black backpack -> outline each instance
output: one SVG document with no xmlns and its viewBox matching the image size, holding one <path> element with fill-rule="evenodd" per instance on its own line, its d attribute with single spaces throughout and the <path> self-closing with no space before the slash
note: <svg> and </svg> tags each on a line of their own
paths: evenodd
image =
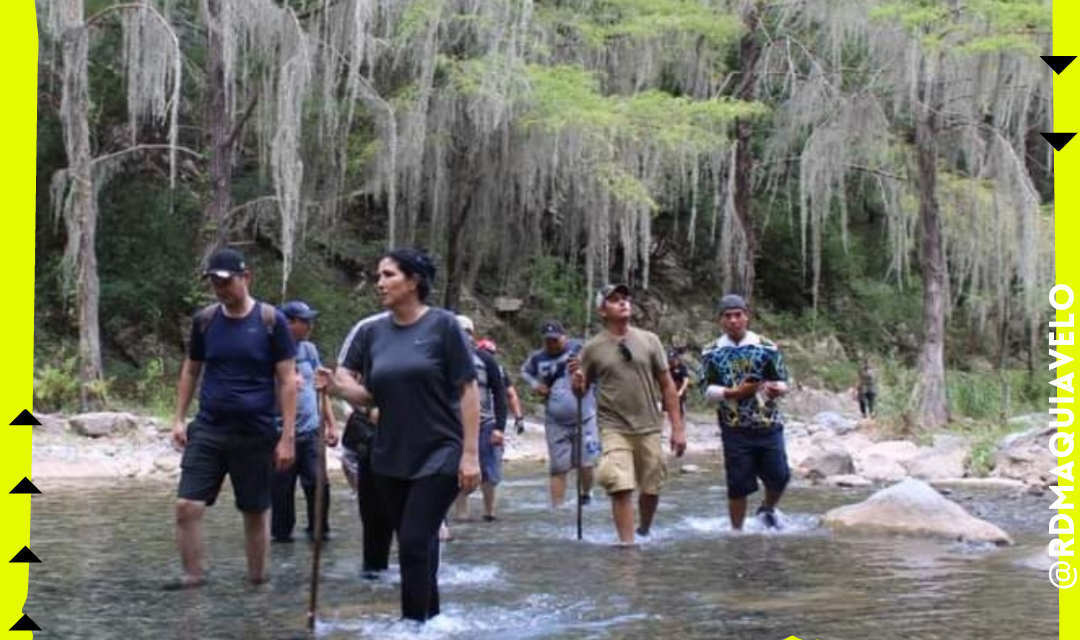
<svg viewBox="0 0 1080 640">
<path fill-rule="evenodd" d="M 348 418 L 342 436 L 342 446 L 356 452 L 361 458 L 365 458 L 369 455 L 372 442 L 375 437 L 376 425 L 372 424 L 369 419 L 368 409 L 354 409 Z"/>
</svg>

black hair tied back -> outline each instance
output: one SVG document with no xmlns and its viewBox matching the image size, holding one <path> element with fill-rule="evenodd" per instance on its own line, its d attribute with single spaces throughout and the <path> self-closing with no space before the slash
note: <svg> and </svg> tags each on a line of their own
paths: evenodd
<svg viewBox="0 0 1080 640">
<path fill-rule="evenodd" d="M 425 301 L 429 295 L 432 284 L 435 279 L 437 271 L 436 265 L 430 256 L 422 250 L 412 247 L 404 247 L 389 251 L 384 257 L 393 260 L 407 277 L 416 278 L 418 285 L 417 292 L 421 301 Z"/>
</svg>

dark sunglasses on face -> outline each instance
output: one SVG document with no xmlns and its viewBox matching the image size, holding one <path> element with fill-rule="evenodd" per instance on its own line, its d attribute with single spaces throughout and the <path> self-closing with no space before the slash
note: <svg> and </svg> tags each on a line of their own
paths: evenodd
<svg viewBox="0 0 1080 640">
<path fill-rule="evenodd" d="M 234 276 L 231 276 L 224 278 L 218 276 L 212 275 L 209 278 L 209 279 L 213 286 L 219 287 L 224 286 L 231 284 L 234 279 Z"/>
<path fill-rule="evenodd" d="M 622 357 L 625 362 L 631 362 L 633 359 L 633 354 L 628 346 L 625 341 L 619 341 L 617 344 Z"/>
</svg>

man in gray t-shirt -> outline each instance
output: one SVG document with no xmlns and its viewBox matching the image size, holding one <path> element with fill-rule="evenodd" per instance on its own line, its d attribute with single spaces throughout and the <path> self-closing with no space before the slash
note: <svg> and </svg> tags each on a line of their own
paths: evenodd
<svg viewBox="0 0 1080 640">
<path fill-rule="evenodd" d="M 560 322 L 551 319 L 543 323 L 541 331 L 545 346 L 531 354 L 521 369 L 522 376 L 533 391 L 545 404 L 545 434 L 548 446 L 551 504 L 554 509 L 561 506 L 565 500 L 567 474 L 571 468 L 579 468 L 582 475 L 582 501 L 587 504 L 591 499 L 592 469 L 600 453 L 600 443 L 596 419 L 596 400 L 593 388 L 582 399 L 582 451 L 574 452 L 577 424 L 577 399 L 573 392 L 567 368 L 568 359 L 582 348 L 580 342 L 568 339 Z M 583 456 L 584 464 L 578 465 Z"/>
</svg>

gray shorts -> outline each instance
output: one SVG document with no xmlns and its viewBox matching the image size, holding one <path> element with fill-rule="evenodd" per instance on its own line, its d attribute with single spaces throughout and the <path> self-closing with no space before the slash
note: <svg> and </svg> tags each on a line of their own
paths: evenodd
<svg viewBox="0 0 1080 640">
<path fill-rule="evenodd" d="M 349 482 L 350 486 L 355 486 L 358 475 L 359 456 L 356 452 L 348 447 L 342 447 L 341 452 L 341 458 L 342 470 Z"/>
<path fill-rule="evenodd" d="M 550 475 L 561 475 L 578 466 L 579 455 L 574 455 L 574 446 L 576 431 L 576 423 L 566 424 L 560 424 L 549 421 L 545 423 L 545 433 L 548 450 L 549 466 Z M 594 466 L 601 453 L 601 444 L 595 415 L 583 422 L 582 445 L 584 456 L 584 467 L 589 468 Z"/>
</svg>

